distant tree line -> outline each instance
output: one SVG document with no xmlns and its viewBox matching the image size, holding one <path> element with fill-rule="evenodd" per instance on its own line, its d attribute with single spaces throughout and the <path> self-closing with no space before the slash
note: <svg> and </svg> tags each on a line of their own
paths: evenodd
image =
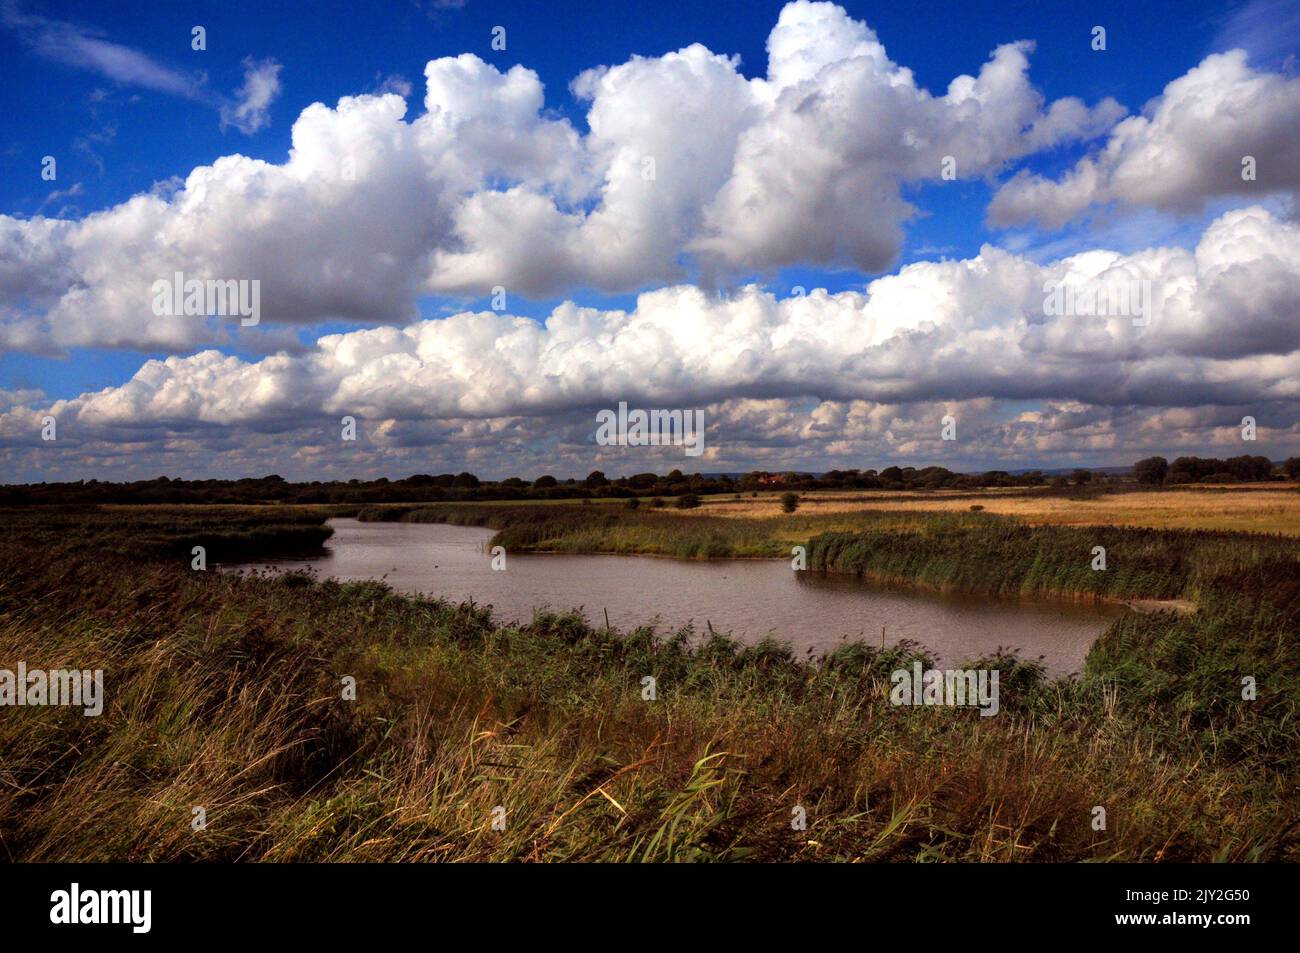
<svg viewBox="0 0 1300 953">
<path fill-rule="evenodd" d="M 0 505 L 130 503 L 168 504 L 215 503 L 355 504 L 481 501 L 493 500 L 520 501 L 607 498 L 633 499 L 732 494 L 754 494 L 765 489 L 794 493 L 822 489 L 934 490 L 1080 485 L 1125 482 L 1121 477 L 1084 469 L 1049 476 L 1038 470 L 1015 474 L 1000 470 L 964 474 L 936 466 L 921 468 L 890 466 L 883 469 L 832 470 L 817 476 L 810 473 L 753 471 L 739 476 L 688 474 L 676 469 L 663 475 L 648 472 L 612 479 L 595 470 L 584 479 L 560 479 L 547 474 L 530 481 L 515 476 L 497 481 L 482 480 L 469 472 L 439 475 L 419 474 L 403 479 L 290 482 L 277 475 L 233 480 L 178 480 L 162 477 L 153 480 L 118 483 L 97 480 L 0 486 Z M 1279 471 L 1267 458 L 1242 456 L 1225 460 L 1180 457 L 1171 464 L 1159 456 L 1137 462 L 1133 475 L 1139 483 L 1236 482 L 1300 477 L 1300 459 L 1290 458 Z"/>
<path fill-rule="evenodd" d="M 1287 478 L 1292 479 L 1300 478 L 1300 458 L 1290 457 L 1278 468 L 1265 456 L 1240 455 L 1226 459 L 1187 456 L 1176 458 L 1171 464 L 1165 457 L 1155 456 L 1138 461 L 1134 466 L 1134 476 L 1140 484 L 1164 484 L 1256 482 Z"/>
<path fill-rule="evenodd" d="M 893 466 L 878 470 L 834 470 L 816 477 L 812 473 L 753 471 L 739 476 L 688 474 L 676 469 L 664 475 L 647 472 L 612 479 L 595 470 L 584 479 L 564 479 L 545 474 L 530 481 L 515 476 L 497 481 L 482 480 L 470 472 L 437 475 L 417 474 L 405 479 L 290 482 L 277 475 L 233 480 L 183 480 L 161 477 L 153 480 L 118 483 L 97 480 L 0 486 L 0 505 L 55 503 L 138 503 L 161 504 L 210 503 L 245 504 L 272 502 L 291 504 L 370 504 L 390 502 L 418 502 L 503 500 L 514 501 L 613 498 L 628 499 L 756 493 L 761 490 L 802 491 L 821 489 L 883 489 L 887 490 L 1035 486 L 1048 482 L 1040 471 L 1013 475 L 1003 470 L 964 475 L 941 467 L 914 468 Z"/>
</svg>

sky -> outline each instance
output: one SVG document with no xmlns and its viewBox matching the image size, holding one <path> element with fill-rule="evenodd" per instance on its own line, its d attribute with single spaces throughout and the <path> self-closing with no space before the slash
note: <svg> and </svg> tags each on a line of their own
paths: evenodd
<svg viewBox="0 0 1300 953">
<path fill-rule="evenodd" d="M 267 475 L 323 480 L 469 470 L 484 477 L 846 468 L 942 465 L 957 470 L 1123 465 L 1148 455 L 1300 454 L 1300 60 L 1300 2 L 1091 3 L 535 2 L 396 0 L 386 3 L 0 3 L 0 482 Z M 622 402 L 634 408 L 703 410 L 705 451 L 600 444 L 595 415 Z M 231 283 L 244 292 L 245 313 L 174 313 L 176 275 L 187 281 Z"/>
</svg>

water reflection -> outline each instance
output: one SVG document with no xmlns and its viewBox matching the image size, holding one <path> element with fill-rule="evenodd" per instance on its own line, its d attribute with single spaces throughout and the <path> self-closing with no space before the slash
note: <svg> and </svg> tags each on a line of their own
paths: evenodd
<svg viewBox="0 0 1300 953">
<path fill-rule="evenodd" d="M 799 654 L 820 654 L 845 640 L 862 639 L 875 644 L 912 640 L 923 644 L 948 665 L 1006 648 L 1019 649 L 1024 657 L 1042 657 L 1052 676 L 1078 671 L 1091 644 L 1121 609 L 1050 602 L 1020 602 L 881 587 L 846 575 L 791 571 L 788 561 L 747 560 L 687 561 L 639 556 L 508 554 L 506 571 L 493 571 L 487 544 L 491 530 L 435 524 L 369 523 L 340 519 L 330 521 L 335 530 L 324 557 L 274 563 L 281 568 L 314 568 L 319 574 L 343 580 L 384 579 L 397 590 L 492 605 L 497 620 L 526 622 L 538 609 L 582 609 L 590 621 L 628 628 L 654 622 L 667 631 L 689 624 L 753 642 L 768 634 L 791 643 Z"/>
</svg>

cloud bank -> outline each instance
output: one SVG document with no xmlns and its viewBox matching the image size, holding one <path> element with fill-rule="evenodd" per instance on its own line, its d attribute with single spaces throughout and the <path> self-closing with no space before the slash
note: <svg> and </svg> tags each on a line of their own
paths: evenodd
<svg viewBox="0 0 1300 953">
<path fill-rule="evenodd" d="M 987 409 L 997 402 L 1039 401 L 1059 409 L 1020 418 L 1019 434 L 1091 408 L 1146 409 L 1143 428 L 1171 411 L 1203 412 L 1224 426 L 1247 412 L 1290 433 L 1300 390 L 1300 228 L 1256 206 L 1226 214 L 1209 225 L 1195 249 L 1155 248 L 1128 255 L 1096 250 L 1044 265 L 988 245 L 973 259 L 913 264 L 870 283 L 864 292 L 814 293 L 779 299 L 753 284 L 721 298 L 684 284 L 641 294 L 633 311 L 592 309 L 565 302 L 543 322 L 487 311 L 323 336 L 305 355 L 276 354 L 253 362 L 213 350 L 147 362 L 127 383 L 40 408 L 28 404 L 0 413 L 0 438 L 13 445 L 39 449 L 40 417 L 56 416 L 64 438 L 129 441 L 145 432 L 192 440 L 216 430 L 261 433 L 332 432 L 343 415 L 355 416 L 377 442 L 415 446 L 448 429 L 480 434 L 521 427 L 543 432 L 552 418 L 591 435 L 594 409 L 624 400 L 657 406 L 713 406 L 724 418 L 713 422 L 709 440 L 715 454 L 735 454 L 736 444 L 759 446 L 788 427 L 789 407 L 824 405 L 807 422 L 805 450 L 832 456 L 848 449 L 854 420 L 860 430 L 879 408 L 936 422 L 950 405 Z M 1121 282 L 1148 283 L 1152 308 L 1140 323 L 1131 315 L 1053 314 L 1046 293 L 1059 284 L 1076 289 Z M 740 409 L 768 406 L 780 411 L 768 421 L 747 418 L 737 433 L 727 427 Z"/>
<path fill-rule="evenodd" d="M 593 445 L 594 411 L 620 402 L 708 409 L 707 468 L 868 466 L 883 459 L 961 467 L 1049 460 L 1103 464 L 1144 452 L 1241 452 L 1240 418 L 1256 416 L 1263 436 L 1249 452 L 1295 453 L 1300 416 L 1300 228 L 1290 215 L 1300 180 L 1300 80 L 1252 68 L 1242 51 L 1211 54 L 1133 117 L 1112 100 L 1046 99 L 1029 80 L 1030 41 L 999 45 L 976 75 L 957 76 L 937 95 L 891 58 L 874 32 L 832 3 L 790 2 L 768 36 L 766 72 L 746 77 L 736 58 L 698 45 L 577 74 L 570 90 L 586 110 L 585 130 L 550 110 L 539 75 L 521 65 L 502 70 L 471 53 L 429 61 L 415 116 L 403 80 L 389 78 L 376 91 L 302 109 L 282 164 L 228 154 L 168 186 L 78 219 L 0 216 L 0 349 L 54 355 L 79 347 L 163 351 L 122 384 L 56 401 L 29 387 L 0 390 L 0 464 L 26 476 L 159 472 L 357 476 L 465 468 L 496 476 L 607 465 L 614 473 L 681 465 L 669 454 L 629 456 Z M 916 262 L 849 291 L 777 298 L 762 282 L 787 265 L 886 273 L 897 259 L 918 186 L 939 181 L 948 159 L 959 176 L 998 187 L 986 215 L 993 224 L 1056 228 L 1115 208 L 1184 213 L 1241 202 L 1209 223 L 1193 247 L 1154 247 L 1126 253 L 1094 248 L 1047 262 L 988 244 L 970 259 Z M 153 314 L 153 283 L 181 271 L 188 277 L 259 280 L 264 345 L 278 346 L 294 331 L 333 321 L 361 327 L 257 359 L 220 350 L 237 340 L 230 322 Z M 561 304 L 544 320 L 488 310 L 422 319 L 418 303 L 428 296 L 468 299 L 502 287 L 511 299 L 639 291 L 630 311 Z M 1137 284 L 1150 291 L 1150 315 L 1055 313 L 1044 305 L 1048 287 L 1086 288 Z M 264 127 L 280 87 L 277 63 L 248 59 L 244 87 L 222 107 L 222 121 L 249 133 Z M 1062 145 L 1099 143 L 1059 179 L 1020 171 L 996 186 L 1022 160 Z M 99 68 L 158 89 L 178 81 L 110 49 Z M 363 440 L 348 448 L 337 440 L 340 416 L 356 416 Z M 959 441 L 939 441 L 939 418 L 958 417 Z M 41 416 L 58 418 L 59 441 L 40 441 Z M 1244 155 L 1255 160 L 1256 179 L 1241 177 Z"/>
<path fill-rule="evenodd" d="M 514 295 L 551 296 L 586 287 L 618 293 L 703 276 L 708 280 L 767 273 L 792 263 L 880 272 L 893 263 L 914 208 L 903 196 L 904 187 L 939 179 L 946 156 L 963 178 L 993 175 L 1027 153 L 1101 134 L 1123 111 L 1110 99 L 1091 107 L 1069 97 L 1048 104 L 1027 78 L 1031 42 L 1000 45 L 976 76 L 959 75 L 939 97 L 919 87 L 909 69 L 892 62 L 873 31 L 832 4 L 800 1 L 787 5 L 769 36 L 767 76 L 748 80 L 734 58 L 695 46 L 585 72 L 573 79 L 572 90 L 588 106 L 586 134 L 548 112 L 539 76 L 520 65 L 502 71 L 470 53 L 428 62 L 423 113 L 411 120 L 399 94 L 362 95 L 305 108 L 293 126 L 291 155 L 280 165 L 232 154 L 192 171 L 172 195 L 146 194 L 76 221 L 0 217 L 0 255 L 9 265 L 0 311 L 0 344 L 10 349 L 51 352 L 86 346 L 179 350 L 225 339 L 205 322 L 162 320 L 149 311 L 151 283 L 176 271 L 201 277 L 261 280 L 265 321 L 304 324 L 335 320 L 390 324 L 413 318 L 421 294 L 479 295 L 501 285 Z M 278 86 L 278 65 L 251 61 L 238 101 L 223 109 L 224 120 L 249 132 L 261 127 Z"/>
</svg>

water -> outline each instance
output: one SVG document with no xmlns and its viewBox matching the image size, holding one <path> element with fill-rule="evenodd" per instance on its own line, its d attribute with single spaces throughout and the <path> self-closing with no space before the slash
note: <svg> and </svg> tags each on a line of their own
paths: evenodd
<svg viewBox="0 0 1300 953">
<path fill-rule="evenodd" d="M 751 642 L 770 634 L 793 645 L 797 653 L 818 655 L 845 640 L 862 639 L 876 645 L 910 639 L 925 646 L 950 666 L 1004 648 L 1019 650 L 1024 658 L 1040 657 L 1053 677 L 1078 671 L 1092 642 L 1122 608 L 1039 601 L 1014 601 L 882 587 L 848 575 L 792 571 L 787 560 L 690 561 L 638 556 L 542 554 L 508 554 L 506 571 L 492 571 L 488 545 L 492 530 L 441 524 L 371 523 L 339 518 L 329 523 L 335 530 L 323 557 L 226 566 L 228 570 L 274 566 L 277 570 L 309 568 L 338 580 L 382 579 L 399 591 L 491 605 L 498 621 L 528 621 L 538 609 L 582 609 L 590 622 L 603 625 L 606 611 L 613 627 L 628 629 L 655 621 L 667 632 L 692 622 L 701 633 L 711 624 L 714 630 Z"/>
</svg>

